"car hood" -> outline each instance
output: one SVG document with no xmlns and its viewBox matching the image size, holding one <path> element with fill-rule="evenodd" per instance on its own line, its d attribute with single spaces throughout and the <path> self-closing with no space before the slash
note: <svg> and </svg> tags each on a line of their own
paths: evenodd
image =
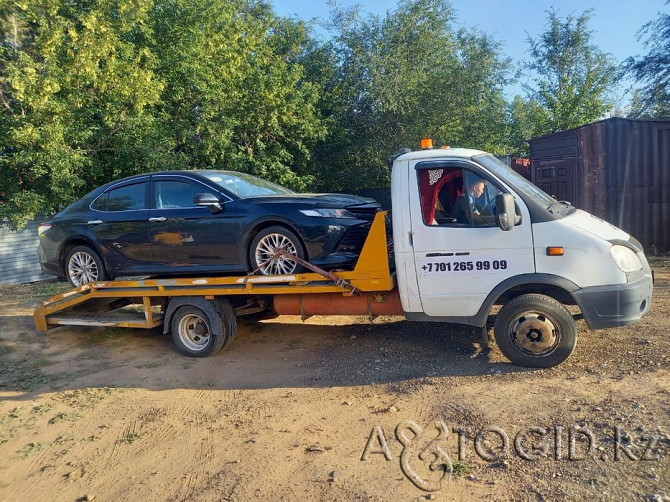
<svg viewBox="0 0 670 502">
<path fill-rule="evenodd" d="M 299 204 L 305 207 L 334 208 L 364 207 L 379 208 L 380 206 L 374 199 L 347 194 L 329 193 L 296 193 L 294 194 L 279 194 L 248 198 L 243 200 L 253 203 L 270 203 L 293 204 Z"/>
<path fill-rule="evenodd" d="M 577 227 L 605 240 L 630 240 L 630 235 L 617 227 L 589 213 L 578 209 L 572 214 L 567 217 L 563 220 Z"/>
</svg>

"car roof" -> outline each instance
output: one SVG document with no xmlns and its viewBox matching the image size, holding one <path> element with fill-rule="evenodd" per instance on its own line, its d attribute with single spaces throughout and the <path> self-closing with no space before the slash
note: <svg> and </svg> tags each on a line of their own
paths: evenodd
<svg viewBox="0 0 670 502">
<path fill-rule="evenodd" d="M 113 185 L 129 181 L 132 181 L 143 178 L 157 175 L 166 176 L 175 175 L 173 176 L 194 175 L 204 177 L 203 175 L 208 172 L 217 173 L 223 173 L 233 175 L 240 174 L 240 173 L 233 171 L 210 169 L 195 169 L 191 170 L 156 171 L 152 172 L 140 173 L 111 181 L 93 190 L 96 192 L 99 190 L 104 190 Z"/>
</svg>

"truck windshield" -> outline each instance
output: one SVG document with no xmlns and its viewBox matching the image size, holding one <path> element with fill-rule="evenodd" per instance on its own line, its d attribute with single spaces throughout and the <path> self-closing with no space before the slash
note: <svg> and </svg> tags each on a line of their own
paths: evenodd
<svg viewBox="0 0 670 502">
<path fill-rule="evenodd" d="M 491 154 L 481 154 L 472 159 L 479 163 L 515 189 L 519 191 L 524 198 L 527 197 L 556 216 L 562 217 L 575 211 L 575 207 L 564 201 L 558 201 L 533 184 L 528 180 L 509 167 Z"/>
</svg>

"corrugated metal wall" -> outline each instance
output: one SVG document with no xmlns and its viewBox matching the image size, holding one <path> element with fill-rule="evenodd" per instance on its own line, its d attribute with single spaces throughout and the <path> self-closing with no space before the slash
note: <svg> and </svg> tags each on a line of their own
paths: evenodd
<svg viewBox="0 0 670 502">
<path fill-rule="evenodd" d="M 665 253 L 670 252 L 670 121 L 649 121 L 612 118 L 568 131 L 530 140 L 533 182 L 536 182 L 536 170 L 542 160 L 558 156 L 577 155 L 573 202 L 576 206 L 604 219 L 633 235 L 649 250 L 653 247 L 659 252 Z"/>
<path fill-rule="evenodd" d="M 576 179 L 578 196 L 574 202 L 576 206 L 601 218 L 606 219 L 606 178 L 605 174 L 606 154 L 606 130 L 605 123 L 599 122 L 579 130 L 578 139 L 578 150 Z"/>
<path fill-rule="evenodd" d="M 53 276 L 43 274 L 39 264 L 37 250 L 38 244 L 37 227 L 40 221 L 32 221 L 19 231 L 12 231 L 5 227 L 0 227 L 0 284 L 11 284 L 31 282 L 53 278 Z"/>
<path fill-rule="evenodd" d="M 606 151 L 607 161 L 606 180 L 607 192 L 606 219 L 635 236 L 649 250 L 652 246 L 659 252 L 670 252 L 670 121 L 633 121 L 621 119 L 613 119 L 607 122 L 607 134 Z"/>
</svg>

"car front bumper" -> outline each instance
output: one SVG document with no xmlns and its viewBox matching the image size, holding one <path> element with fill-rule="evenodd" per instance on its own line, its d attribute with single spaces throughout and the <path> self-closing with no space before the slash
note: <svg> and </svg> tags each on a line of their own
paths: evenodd
<svg viewBox="0 0 670 502">
<path fill-rule="evenodd" d="M 651 271 L 636 280 L 625 284 L 588 287 L 575 291 L 572 295 L 580 308 L 588 325 L 592 329 L 599 329 L 629 325 L 639 320 L 650 308 L 652 296 L 653 282 Z"/>
<path fill-rule="evenodd" d="M 369 232 L 371 223 L 365 220 L 353 219 L 305 218 L 298 223 L 298 230 L 304 240 L 309 261 L 317 266 L 328 269 L 337 268 L 350 268 L 354 266 Z"/>
</svg>

